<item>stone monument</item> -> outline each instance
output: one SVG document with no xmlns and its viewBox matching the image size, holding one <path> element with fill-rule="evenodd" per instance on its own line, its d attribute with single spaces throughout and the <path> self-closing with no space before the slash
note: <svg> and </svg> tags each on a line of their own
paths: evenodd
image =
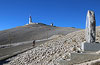
<svg viewBox="0 0 100 65">
<path fill-rule="evenodd" d="M 100 50 L 100 43 L 97 43 L 96 40 L 96 26 L 95 15 L 93 11 L 88 10 L 87 14 L 86 23 L 86 30 L 85 31 L 86 35 L 85 33 L 86 41 L 81 43 L 81 47 L 82 51 L 80 50 L 81 53 L 77 52 L 79 53 L 75 53 L 78 51 L 70 53 L 70 57 L 67 59 L 63 60 L 63 59 L 59 61 L 59 64 L 62 65 L 75 65 L 73 64 L 78 65 L 76 64 L 82 65 L 78 63 L 81 63 L 90 61 L 94 60 L 98 60 L 96 59 L 100 58 L 100 54 L 95 53 Z M 83 65 L 87 65 L 89 64 L 85 64 Z M 75 48 L 74 50 L 76 50 Z M 68 60 L 69 59 L 71 60 Z"/>
<path fill-rule="evenodd" d="M 96 51 L 100 50 L 100 44 L 95 42 L 96 36 L 96 27 L 95 14 L 93 11 L 88 10 L 87 14 L 86 23 L 86 31 L 85 29 L 86 35 L 85 33 L 86 40 L 87 41 L 83 42 L 81 47 L 82 51 Z"/>
<path fill-rule="evenodd" d="M 86 21 L 86 42 L 91 43 L 95 43 L 96 30 L 96 25 L 95 16 L 94 12 L 89 10 L 87 14 Z"/>
</svg>

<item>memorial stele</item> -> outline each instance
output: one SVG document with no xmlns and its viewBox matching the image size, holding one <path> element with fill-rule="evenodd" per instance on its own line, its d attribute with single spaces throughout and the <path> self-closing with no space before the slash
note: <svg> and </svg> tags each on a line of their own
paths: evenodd
<svg viewBox="0 0 100 65">
<path fill-rule="evenodd" d="M 86 41 L 82 43 L 81 49 L 83 50 L 81 51 L 96 51 L 100 50 L 100 43 L 95 42 L 96 40 L 96 26 L 95 13 L 92 11 L 88 10 L 86 20 L 86 26 L 85 33 Z"/>
</svg>

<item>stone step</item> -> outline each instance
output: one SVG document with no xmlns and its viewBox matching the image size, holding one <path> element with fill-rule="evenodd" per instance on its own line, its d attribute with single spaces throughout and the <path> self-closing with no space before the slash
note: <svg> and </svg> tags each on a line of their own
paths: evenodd
<svg viewBox="0 0 100 65">
<path fill-rule="evenodd" d="M 60 60 L 58 63 L 61 65 L 69 65 L 78 64 L 89 61 L 95 60 L 99 58 L 100 58 L 100 54 L 92 53 L 71 53 L 71 57 L 69 61 L 67 59 L 65 60 Z"/>
<path fill-rule="evenodd" d="M 100 49 L 100 43 L 98 42 L 91 43 L 83 42 L 81 45 L 82 52 L 83 51 L 93 51 L 91 52 L 99 51 Z"/>
</svg>

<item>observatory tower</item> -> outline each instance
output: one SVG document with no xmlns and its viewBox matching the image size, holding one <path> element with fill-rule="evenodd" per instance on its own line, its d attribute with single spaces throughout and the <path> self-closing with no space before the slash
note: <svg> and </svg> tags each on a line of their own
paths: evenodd
<svg viewBox="0 0 100 65">
<path fill-rule="evenodd" d="M 29 24 L 32 24 L 32 19 L 30 15 L 29 20 Z"/>
</svg>

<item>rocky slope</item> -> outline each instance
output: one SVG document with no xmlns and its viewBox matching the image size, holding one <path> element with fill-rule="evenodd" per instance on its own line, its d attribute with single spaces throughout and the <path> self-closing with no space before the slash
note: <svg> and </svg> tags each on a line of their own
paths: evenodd
<svg viewBox="0 0 100 65">
<path fill-rule="evenodd" d="M 56 38 L 53 39 L 53 40 L 46 42 L 46 43 L 39 46 L 35 48 L 24 53 L 20 54 L 17 56 L 11 59 L 11 61 L 6 65 L 59 65 L 58 61 L 62 59 L 68 59 L 70 55 L 70 52 L 74 52 L 73 51 L 74 46 L 77 46 L 77 48 L 80 48 L 80 43 L 84 41 L 85 41 L 85 37 L 84 32 L 85 34 L 84 30 L 80 30 L 82 31 L 78 31 L 67 34 L 66 36 L 60 35 Z M 100 27 L 97 27 L 96 40 L 98 42 L 100 42 Z"/>
<path fill-rule="evenodd" d="M 69 27 L 63 28 L 65 27 L 57 27 L 51 26 L 44 24 L 40 23 L 38 24 L 33 24 L 22 26 L 21 26 L 14 28 L 2 31 L 0 31 L 0 45 L 8 44 L 20 42 L 34 40 L 38 40 L 47 38 L 53 35 L 63 34 L 67 34 L 71 32 L 79 30 L 79 29 Z"/>
</svg>

